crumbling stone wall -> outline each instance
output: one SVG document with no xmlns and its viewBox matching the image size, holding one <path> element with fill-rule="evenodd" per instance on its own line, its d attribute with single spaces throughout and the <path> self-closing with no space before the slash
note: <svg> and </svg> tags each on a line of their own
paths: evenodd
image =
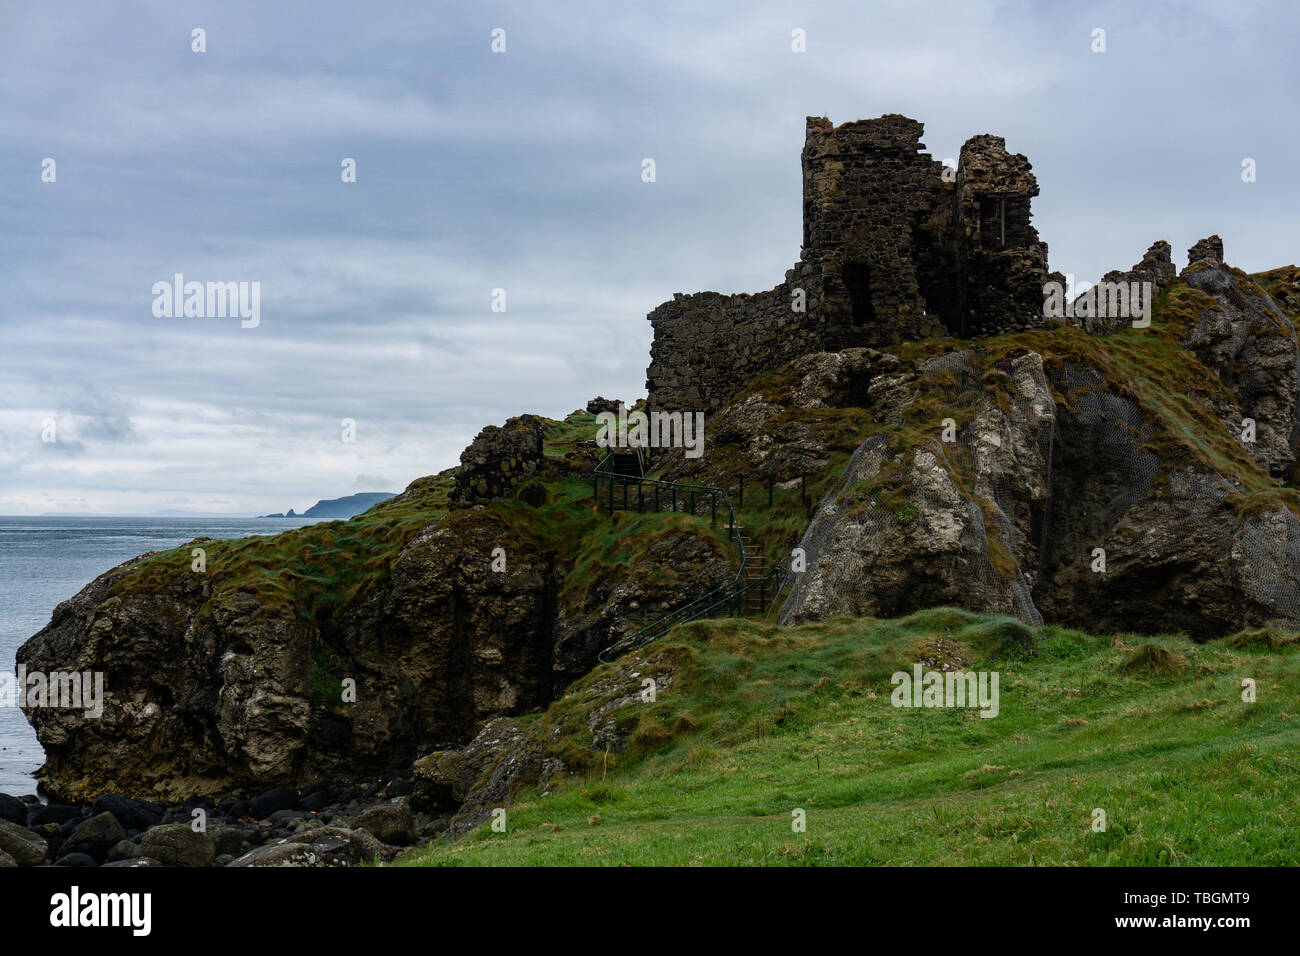
<svg viewBox="0 0 1300 956">
<path fill-rule="evenodd" d="M 1189 266 L 1205 261 L 1223 263 L 1224 251 L 1222 239 L 1216 234 L 1196 242 L 1188 251 Z"/>
<path fill-rule="evenodd" d="M 684 295 L 679 293 L 649 314 L 655 330 L 648 376 L 649 406 L 655 408 L 712 411 L 721 407 L 735 390 L 764 370 L 778 366 L 809 351 L 819 351 L 824 337 L 808 324 L 818 320 L 792 311 L 791 285 L 787 281 L 773 290 L 757 294 L 724 295 L 712 292 Z"/>
<path fill-rule="evenodd" d="M 1047 247 L 1030 223 L 1030 200 L 1040 192 L 1028 161 L 1023 155 L 1007 153 L 1004 138 L 985 134 L 970 138 L 961 150 L 956 182 L 957 208 L 951 227 L 958 232 L 956 281 L 958 297 L 954 314 L 945 315 L 950 332 L 964 336 L 1026 329 L 1047 324 L 1042 317 L 1044 283 L 1048 281 Z"/>
<path fill-rule="evenodd" d="M 602 396 L 598 396 L 587 402 L 585 408 L 587 413 L 592 414 L 599 414 L 605 412 L 610 412 L 617 413 L 620 406 L 624 404 L 622 400 L 614 399 L 608 399 Z"/>
<path fill-rule="evenodd" d="M 835 130 L 826 118 L 809 118 L 803 155 L 804 187 L 804 228 L 802 261 L 812 267 L 801 271 L 819 291 L 816 314 L 824 326 L 823 344 L 830 347 L 879 346 L 924 336 L 942 335 L 946 329 L 921 287 L 937 300 L 952 290 L 939 288 L 942 273 L 953 268 L 955 246 L 945 234 L 952 211 L 953 184 L 942 181 L 943 164 L 920 152 L 923 124 L 900 115 L 888 115 L 878 119 L 847 123 Z"/>
<path fill-rule="evenodd" d="M 753 377 L 809 352 L 894 345 L 905 340 L 953 334 L 962 337 L 1042 327 L 1043 282 L 1047 281 L 1047 248 L 1030 224 L 1030 201 L 1039 191 L 1026 157 L 1008 153 L 1000 136 L 975 136 L 964 145 L 955 174 L 921 150 L 922 123 L 894 114 L 835 127 L 825 117 L 808 117 L 803 151 L 804 235 L 800 259 L 777 288 L 756 295 L 678 294 L 649 314 L 655 333 L 647 384 L 651 407 L 714 411 Z"/>
<path fill-rule="evenodd" d="M 454 504 L 466 506 L 506 497 L 519 485 L 535 474 L 544 457 L 543 447 L 544 427 L 542 419 L 535 415 L 524 415 L 509 419 L 502 427 L 491 425 L 484 427 L 460 457 L 461 467 L 456 475 L 450 499 Z"/>
<path fill-rule="evenodd" d="M 1113 270 L 1105 274 L 1100 281 L 1098 288 L 1111 284 L 1123 284 L 1132 292 L 1135 283 L 1140 289 L 1143 283 L 1150 283 L 1150 294 L 1152 302 L 1177 275 L 1177 270 L 1172 261 L 1170 244 L 1165 240 L 1157 240 L 1149 248 L 1140 261 L 1127 271 Z M 1077 315 L 1077 303 L 1085 294 L 1076 297 L 1066 321 L 1093 334 L 1109 334 L 1131 326 L 1140 307 L 1130 294 L 1127 302 L 1129 306 L 1126 315 L 1110 314 L 1106 309 L 1096 310 L 1090 315 L 1082 316 Z M 1102 301 L 1094 291 L 1094 301 Z"/>
</svg>

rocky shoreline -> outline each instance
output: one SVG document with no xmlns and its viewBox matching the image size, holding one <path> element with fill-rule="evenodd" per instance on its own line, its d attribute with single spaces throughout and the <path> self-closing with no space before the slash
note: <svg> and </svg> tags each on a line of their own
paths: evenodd
<svg viewBox="0 0 1300 956">
<path fill-rule="evenodd" d="M 83 806 L 43 802 L 36 795 L 12 796 L 0 793 L 0 868 L 17 866 L 108 867 L 176 866 L 184 867 L 347 866 L 390 861 L 406 848 L 431 839 L 448 829 L 449 817 L 413 812 L 409 804 L 411 777 L 339 785 L 323 783 L 301 788 L 277 788 L 254 796 L 200 797 L 178 803 L 164 803 L 108 793 Z"/>
<path fill-rule="evenodd" d="M 337 867 L 389 862 L 407 849 L 468 833 L 526 789 L 545 797 L 591 769 L 602 756 L 606 763 L 624 753 L 638 724 L 626 716 L 641 713 L 647 678 L 662 693 L 674 685 L 680 649 L 649 648 L 624 655 L 611 667 L 574 683 L 541 720 L 500 716 L 486 720 L 461 747 L 435 749 L 394 773 L 350 783 L 315 783 L 299 787 L 280 786 L 255 795 L 197 796 L 179 801 L 154 801 L 111 792 L 77 804 L 0 794 L 0 867 L 53 865 L 66 867 L 127 866 L 286 866 Z"/>
</svg>

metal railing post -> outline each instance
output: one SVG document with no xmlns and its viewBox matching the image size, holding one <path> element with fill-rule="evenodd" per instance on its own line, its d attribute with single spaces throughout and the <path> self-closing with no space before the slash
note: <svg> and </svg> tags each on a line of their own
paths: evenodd
<svg viewBox="0 0 1300 956">
<path fill-rule="evenodd" d="M 713 527 L 717 527 L 719 494 L 727 508 L 728 540 L 734 542 L 739 554 L 740 565 L 732 581 L 711 590 L 703 596 L 680 606 L 601 651 L 597 659 L 606 662 L 629 650 L 638 649 L 661 637 L 674 627 L 686 622 L 706 617 L 731 615 L 735 617 L 745 616 L 751 603 L 747 595 L 756 582 L 742 580 L 747 561 L 746 551 L 736 510 L 725 488 L 653 479 L 604 471 L 599 464 L 593 478 L 593 489 L 597 510 L 600 505 L 600 481 L 604 477 L 611 482 L 607 504 L 611 517 L 615 511 L 614 480 L 618 479 L 624 484 L 623 509 L 630 510 L 631 493 L 627 486 L 630 481 L 637 480 L 637 505 L 639 514 L 645 510 L 644 482 L 649 479 L 654 487 L 654 506 L 657 513 L 662 506 L 660 487 L 666 487 L 671 495 L 672 512 L 677 514 L 677 489 L 684 490 L 683 503 L 689 507 L 691 515 L 696 516 L 698 494 L 708 493 L 710 505 L 710 520 Z M 766 612 L 766 579 L 760 582 L 759 602 Z M 743 477 L 741 477 L 739 496 L 743 496 Z M 769 492 L 774 478 L 769 476 Z"/>
</svg>

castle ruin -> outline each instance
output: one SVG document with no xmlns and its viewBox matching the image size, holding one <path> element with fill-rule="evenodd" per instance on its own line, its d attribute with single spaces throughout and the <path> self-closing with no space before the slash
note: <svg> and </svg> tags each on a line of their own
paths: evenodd
<svg viewBox="0 0 1300 956">
<path fill-rule="evenodd" d="M 753 295 L 678 294 L 648 314 L 654 330 L 647 387 L 652 408 L 716 410 L 750 379 L 809 352 L 894 345 L 902 341 L 949 335 L 963 338 L 1041 327 L 1051 322 L 1043 317 L 1043 284 L 1048 281 L 1047 248 L 1030 223 L 1030 202 L 1039 190 L 1026 157 L 1006 152 L 1003 137 L 975 135 L 964 144 L 955 172 L 922 151 L 923 124 L 900 114 L 834 126 L 825 117 L 808 117 L 802 154 L 804 223 L 800 260 L 775 289 Z"/>
</svg>

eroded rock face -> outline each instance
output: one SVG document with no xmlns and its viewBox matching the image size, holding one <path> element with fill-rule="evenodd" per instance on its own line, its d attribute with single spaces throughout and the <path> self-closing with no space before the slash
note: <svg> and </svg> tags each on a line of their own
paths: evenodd
<svg viewBox="0 0 1300 956">
<path fill-rule="evenodd" d="M 633 722 L 618 719 L 644 708 L 645 678 L 651 678 L 658 693 L 673 686 L 683 649 L 651 645 L 621 657 L 598 678 L 577 683 L 568 689 L 553 723 L 534 722 L 526 726 L 506 717 L 489 720 L 466 746 L 430 753 L 415 762 L 412 807 L 419 811 L 440 814 L 453 813 L 446 832 L 451 836 L 469 831 L 488 819 L 495 810 L 508 807 L 517 793 L 529 787 L 544 797 L 556 780 L 579 773 L 601 759 L 624 752 Z M 568 751 L 561 758 L 549 746 L 564 737 L 573 737 L 574 726 L 585 724 L 591 747 L 585 753 Z"/>
<path fill-rule="evenodd" d="M 898 455 L 883 438 L 868 440 L 850 462 L 841 484 L 824 499 L 800 545 L 808 554 L 808 571 L 794 578 L 781 621 L 795 623 L 841 614 L 892 616 L 940 604 L 1013 615 L 1029 623 L 1060 622 L 1097 631 L 1184 632 L 1199 640 L 1259 626 L 1300 627 L 1300 520 L 1280 502 L 1250 509 L 1234 483 L 1206 468 L 1163 461 L 1151 448 L 1154 426 L 1132 400 L 1109 391 L 1099 372 L 1065 363 L 1048 371 L 1034 352 L 1012 360 L 1003 370 L 1010 381 L 1004 398 L 975 382 L 967 353 L 950 353 L 921 367 L 919 377 L 941 373 L 953 376 L 949 407 L 959 409 L 964 395 L 971 396 L 969 416 L 951 443 L 928 439 Z"/>
<path fill-rule="evenodd" d="M 1238 396 L 1237 406 L 1224 410 L 1224 424 L 1235 431 L 1242 430 L 1244 418 L 1255 421 L 1255 442 L 1244 445 L 1257 463 L 1275 476 L 1285 476 L 1295 463 L 1297 443 L 1300 438 L 1300 355 L 1294 326 L 1264 290 L 1222 262 L 1223 247 L 1217 236 L 1200 242 L 1190 252 L 1193 260 L 1180 276 L 1188 286 L 1211 295 L 1215 305 L 1200 310 L 1183 343 Z"/>
<path fill-rule="evenodd" d="M 434 813 L 457 810 L 480 821 L 492 809 L 506 804 L 512 792 L 520 786 L 526 776 L 536 776 L 540 769 L 542 745 L 508 718 L 497 718 L 487 722 L 469 743 L 460 749 L 434 752 L 416 761 L 413 767 L 415 779 L 411 805 L 423 811 Z"/>
<path fill-rule="evenodd" d="M 839 486 L 827 496 L 800 544 L 808 558 L 808 571 L 796 576 L 782 616 L 783 623 L 796 623 L 838 614 L 891 616 L 924 607 L 946 604 L 1035 617 L 1029 595 L 1037 554 L 1033 536 L 1034 518 L 1048 496 L 1048 457 L 1055 408 L 1039 355 L 1032 353 L 1011 361 L 1004 371 L 1012 400 L 1005 410 L 988 391 L 976 390 L 970 421 L 956 441 L 929 440 L 894 457 L 884 439 L 867 442 L 853 457 Z M 951 353 L 921 372 L 957 374 L 961 388 L 973 373 L 964 353 Z M 963 476 L 973 475 L 973 487 L 963 487 Z"/>
<path fill-rule="evenodd" d="M 1087 535 L 1061 531 L 1052 543 L 1049 571 L 1034 595 L 1045 617 L 1098 631 L 1183 632 L 1200 641 L 1245 629 L 1270 625 L 1291 629 L 1300 628 L 1300 523 L 1290 511 L 1280 506 L 1256 515 L 1241 516 L 1230 503 L 1231 484 L 1218 476 L 1186 470 L 1160 476 L 1162 482 L 1107 523 L 1095 520 Z M 1105 571 L 1097 572 L 1094 548 L 1105 549 Z M 1055 515 L 1063 526 L 1071 506 L 1060 505 Z"/>
</svg>

